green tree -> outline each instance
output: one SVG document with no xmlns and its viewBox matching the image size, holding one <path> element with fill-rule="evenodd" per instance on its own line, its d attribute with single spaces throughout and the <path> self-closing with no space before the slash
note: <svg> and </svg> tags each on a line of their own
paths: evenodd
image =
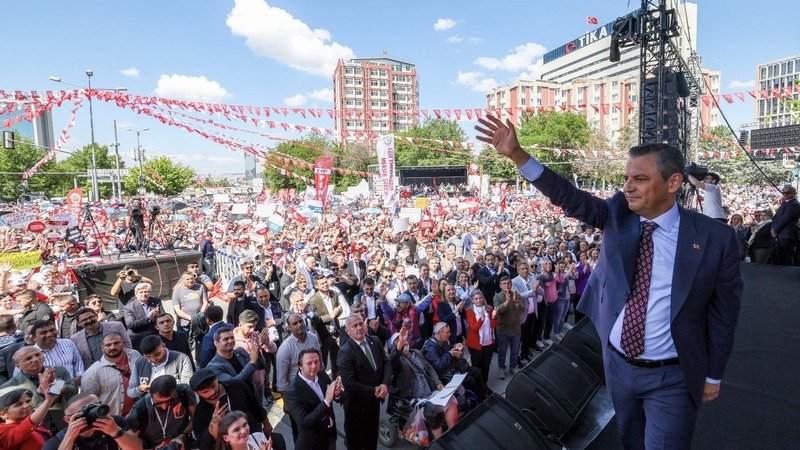
<svg viewBox="0 0 800 450">
<path fill-rule="evenodd" d="M 55 171 L 57 165 L 55 158 L 43 165 L 33 177 L 23 181 L 21 173 L 30 169 L 43 158 L 46 153 L 44 149 L 35 146 L 31 140 L 20 137 L 19 133 L 15 133 L 16 138 L 15 149 L 0 149 L 0 197 L 4 200 L 16 200 L 23 194 L 27 192 L 43 192 L 47 195 L 51 195 L 54 191 L 57 183 L 56 176 L 47 173 Z"/>
<path fill-rule="evenodd" d="M 518 174 L 516 166 L 507 158 L 499 154 L 495 149 L 490 147 L 482 150 L 480 154 L 482 156 L 477 163 L 481 169 L 482 175 L 488 175 L 490 183 L 516 180 Z"/>
<path fill-rule="evenodd" d="M 144 185 L 147 191 L 169 196 L 181 193 L 184 189 L 192 184 L 196 174 L 194 169 L 180 163 L 176 163 L 166 156 L 159 156 L 148 161 L 145 165 L 164 180 L 158 183 L 161 187 L 154 184 L 151 179 L 156 179 L 145 170 Z M 130 170 L 128 175 L 123 181 L 125 192 L 132 193 L 138 192 L 139 184 L 139 167 L 137 166 Z"/>
<path fill-rule="evenodd" d="M 593 181 L 602 186 L 604 186 L 609 183 L 621 185 L 622 181 L 622 173 L 624 169 L 625 162 L 621 159 L 610 159 L 604 156 L 587 153 L 585 156 L 575 160 L 572 165 L 582 184 Z M 594 150 L 600 152 L 605 152 L 614 151 L 614 148 L 605 134 L 594 128 L 586 146 L 588 150 Z"/>
<path fill-rule="evenodd" d="M 589 141 L 591 134 L 591 130 L 585 117 L 581 114 L 570 112 L 545 111 L 535 114 L 524 113 L 517 131 L 521 146 L 529 146 L 538 145 L 551 148 L 566 149 L 583 149 Z M 553 170 L 570 179 L 572 178 L 573 168 L 569 163 L 576 158 L 571 155 L 563 155 L 549 149 L 543 150 L 533 148 L 529 150 L 531 154 L 544 164 L 555 163 L 560 164 L 548 164 Z"/>
<path fill-rule="evenodd" d="M 433 142 L 428 140 L 440 140 L 462 142 L 467 139 L 467 135 L 455 119 L 451 120 L 434 118 L 427 118 L 420 124 L 414 126 L 407 132 L 397 133 L 398 137 L 403 138 L 407 137 L 414 138 L 427 139 L 418 143 L 410 143 L 404 139 L 395 139 L 396 155 L 396 163 L 397 167 L 447 165 L 468 165 L 475 159 L 468 154 L 468 149 L 455 149 L 448 144 Z"/>
<path fill-rule="evenodd" d="M 86 193 L 91 192 L 91 177 L 86 175 L 90 171 L 92 159 L 92 146 L 89 144 L 81 148 L 72 152 L 70 156 L 58 162 L 58 170 L 64 172 L 75 172 L 85 175 L 78 179 L 79 186 L 83 188 Z M 116 169 L 116 155 L 110 152 L 108 146 L 102 145 L 95 145 L 95 156 L 98 169 Z M 58 196 L 64 196 L 68 190 L 73 187 L 73 177 L 69 175 L 59 175 L 57 178 L 57 188 L 61 191 Z M 113 190 L 111 183 L 99 182 L 99 189 L 101 198 L 107 198 L 111 197 Z M 120 169 L 124 168 L 124 162 L 120 157 Z"/>
</svg>

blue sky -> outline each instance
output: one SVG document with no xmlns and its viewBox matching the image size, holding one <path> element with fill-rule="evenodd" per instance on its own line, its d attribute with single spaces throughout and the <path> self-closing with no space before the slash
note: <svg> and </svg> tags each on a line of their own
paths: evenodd
<svg viewBox="0 0 800 450">
<path fill-rule="evenodd" d="M 16 1 L 3 3 L 6 30 L 0 90 L 57 90 L 68 87 L 49 81 L 48 76 L 59 76 L 65 81 L 86 85 L 85 69 L 93 69 L 93 88 L 127 87 L 129 93 L 174 98 L 200 98 L 206 101 L 240 105 L 289 106 L 331 109 L 333 67 L 338 57 L 378 57 L 385 49 L 389 56 L 417 64 L 421 109 L 476 108 L 485 106 L 484 87 L 508 83 L 531 71 L 542 54 L 590 30 L 585 17 L 596 16 L 602 25 L 640 6 L 637 0 L 548 2 L 540 1 L 505 1 L 489 7 L 486 2 L 411 0 L 400 2 L 353 0 L 342 1 L 272 0 L 186 0 L 118 2 L 90 0 L 76 1 Z M 787 1 L 775 6 L 737 0 L 698 1 L 698 49 L 705 67 L 722 71 L 722 93 L 751 90 L 756 64 L 800 54 L 800 28 L 793 22 L 800 14 L 800 3 Z M 129 165 L 137 137 L 123 128 L 150 128 L 140 138 L 149 156 L 167 155 L 204 173 L 244 172 L 243 156 L 205 139 L 113 105 L 94 102 L 95 140 L 102 145 L 114 142 L 112 120 L 118 120 L 120 149 Z M 90 143 L 88 105 L 83 104 L 65 151 Z M 748 95 L 747 101 L 721 106 L 734 127 L 752 121 L 753 102 Z M 333 129 L 332 119 L 307 119 L 291 114 L 280 121 Z M 54 128 L 60 132 L 69 118 L 68 106 L 54 110 Z M 257 129 L 285 139 L 300 137 L 298 133 Z M 474 122 L 464 121 L 460 125 L 471 134 Z M 277 143 L 264 138 L 257 142 L 271 147 Z M 497 64 L 495 60 L 514 62 L 512 71 L 510 64 Z M 240 123 L 231 125 L 256 130 Z"/>
</svg>

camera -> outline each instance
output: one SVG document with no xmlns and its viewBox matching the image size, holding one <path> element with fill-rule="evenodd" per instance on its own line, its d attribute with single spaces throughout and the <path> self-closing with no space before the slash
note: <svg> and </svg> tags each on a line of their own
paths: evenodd
<svg viewBox="0 0 800 450">
<path fill-rule="evenodd" d="M 135 270 L 131 269 L 132 270 L 128 270 L 126 273 L 127 276 L 133 276 L 135 274 Z"/>
<path fill-rule="evenodd" d="M 78 413 L 76 418 L 82 417 L 86 419 L 87 424 L 87 428 L 91 428 L 96 420 L 100 418 L 104 418 L 108 416 L 110 411 L 110 407 L 106 405 L 99 403 L 90 403 L 85 405 L 84 405 Z"/>
<path fill-rule="evenodd" d="M 133 215 L 141 215 L 141 208 L 138 206 L 131 206 L 130 210 L 130 214 Z"/>
<path fill-rule="evenodd" d="M 151 204 L 148 210 L 148 211 L 151 216 L 157 216 L 161 211 L 161 207 L 158 205 L 153 204 L 152 206 Z"/>
<path fill-rule="evenodd" d="M 690 175 L 699 180 L 703 180 L 709 171 L 708 167 L 704 165 L 700 165 L 693 162 L 686 165 L 685 170 L 685 174 Z"/>
<path fill-rule="evenodd" d="M 178 441 L 172 440 L 174 441 L 171 441 L 166 445 L 158 448 L 158 450 L 182 450 L 183 448 L 182 444 Z"/>
</svg>

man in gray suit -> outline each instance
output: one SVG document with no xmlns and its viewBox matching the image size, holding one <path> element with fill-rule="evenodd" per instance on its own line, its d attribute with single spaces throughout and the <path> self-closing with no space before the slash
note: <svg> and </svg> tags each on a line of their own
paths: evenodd
<svg viewBox="0 0 800 450">
<path fill-rule="evenodd" d="M 84 364 L 84 368 L 87 369 L 95 362 L 99 361 L 103 356 L 102 345 L 103 337 L 110 332 L 116 332 L 122 335 L 125 349 L 132 349 L 130 338 L 123 325 L 119 322 L 100 322 L 96 312 L 87 308 L 83 308 L 76 312 L 75 319 L 79 326 L 84 329 L 72 335 L 70 339 L 77 347 Z"/>
</svg>

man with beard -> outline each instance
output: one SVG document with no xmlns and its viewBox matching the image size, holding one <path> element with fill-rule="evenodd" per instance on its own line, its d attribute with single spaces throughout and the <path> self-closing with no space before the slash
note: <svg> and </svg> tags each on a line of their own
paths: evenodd
<svg viewBox="0 0 800 450">
<path fill-rule="evenodd" d="M 31 331 L 36 341 L 36 347 L 41 350 L 45 360 L 45 364 L 52 366 L 62 366 L 68 370 L 75 385 L 79 386 L 81 377 L 84 371 L 83 361 L 74 343 L 68 339 L 58 339 L 55 324 L 47 321 L 38 321 L 33 324 Z"/>
<path fill-rule="evenodd" d="M 246 285 L 245 281 L 239 280 L 234 282 L 233 288 L 231 294 L 233 295 L 228 306 L 228 310 L 226 318 L 226 322 L 234 326 L 238 326 L 238 318 L 242 311 L 248 309 L 258 313 L 258 309 L 254 297 L 247 293 Z M 256 290 L 251 294 L 255 295 Z"/>
<path fill-rule="evenodd" d="M 204 368 L 199 370 L 191 377 L 190 386 L 199 398 L 192 420 L 193 429 L 198 442 L 199 448 L 213 448 L 214 441 L 218 435 L 217 426 L 220 420 L 230 411 L 243 411 L 247 416 L 247 420 L 251 433 L 263 431 L 265 435 L 273 439 L 273 448 L 278 449 L 285 448 L 285 443 L 281 435 L 272 432 L 272 428 L 266 411 L 252 394 L 249 386 L 241 380 L 231 379 L 220 381 L 212 369 Z"/>
<path fill-rule="evenodd" d="M 142 356 L 135 350 L 125 348 L 123 338 L 120 333 L 112 332 L 104 336 L 102 342 L 103 357 L 86 371 L 83 378 L 81 387 L 82 393 L 96 395 L 102 402 L 110 408 L 110 414 L 126 416 L 129 412 L 137 398 L 127 395 L 131 377 L 131 369 Z"/>
<path fill-rule="evenodd" d="M 82 359 L 85 369 L 87 369 L 95 362 L 100 360 L 103 356 L 102 343 L 104 336 L 110 333 L 114 332 L 122 334 L 125 348 L 131 349 L 132 345 L 127 332 L 122 324 L 114 321 L 108 322 L 100 322 L 96 312 L 88 308 L 82 308 L 76 314 L 76 318 L 78 323 L 83 329 L 70 337 L 70 340 L 75 344 Z"/>
</svg>

